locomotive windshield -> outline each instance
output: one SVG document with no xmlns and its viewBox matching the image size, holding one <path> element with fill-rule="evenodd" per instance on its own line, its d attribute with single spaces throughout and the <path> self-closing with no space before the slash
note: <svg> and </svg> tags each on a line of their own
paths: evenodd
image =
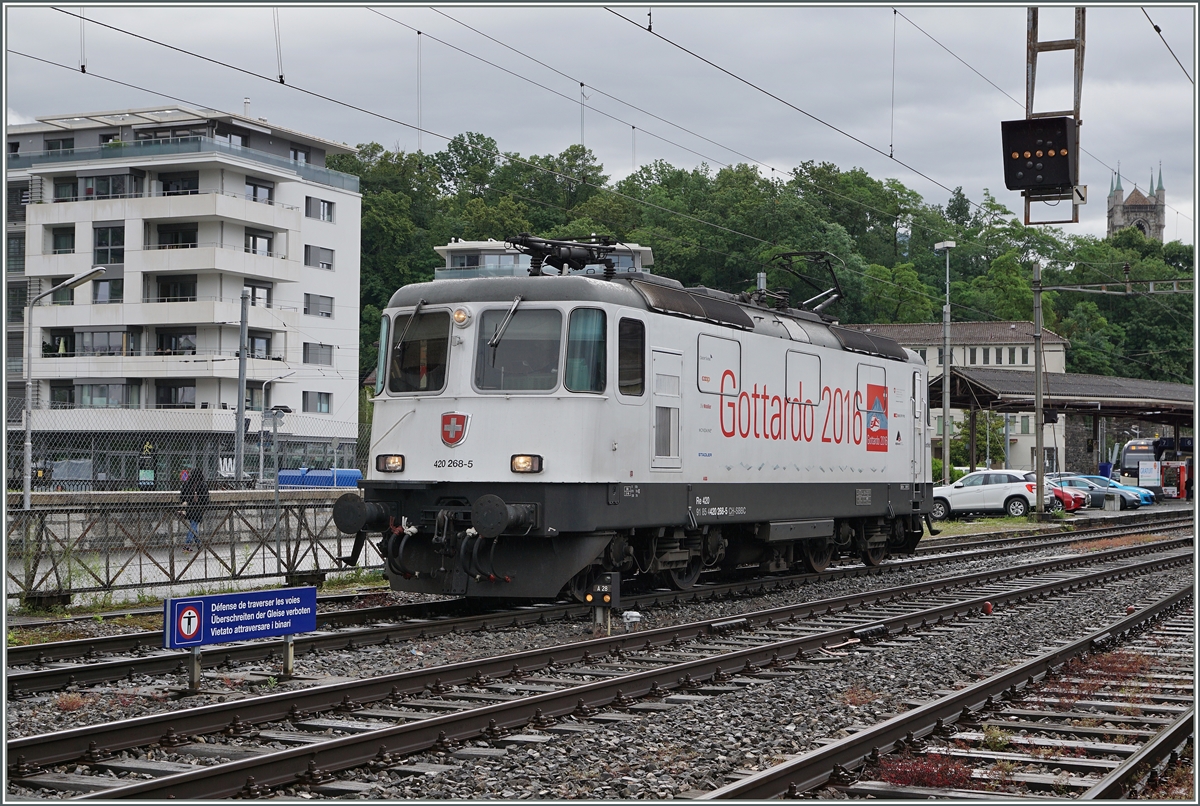
<svg viewBox="0 0 1200 806">
<path fill-rule="evenodd" d="M 557 386 L 562 333 L 562 314 L 558 310 L 517 308 L 513 313 L 501 340 L 494 347 L 489 344 L 509 314 L 507 309 L 494 309 L 483 312 L 479 328 L 475 373 L 475 384 L 478 389 L 490 391 L 528 391 L 551 390 Z"/>
<path fill-rule="evenodd" d="M 388 389 L 395 393 L 426 392 L 438 392 L 445 387 L 450 318 L 446 311 L 422 311 L 416 314 L 416 320 L 409 325 L 412 314 L 396 316 L 393 329 L 397 341 L 392 347 Z"/>
</svg>

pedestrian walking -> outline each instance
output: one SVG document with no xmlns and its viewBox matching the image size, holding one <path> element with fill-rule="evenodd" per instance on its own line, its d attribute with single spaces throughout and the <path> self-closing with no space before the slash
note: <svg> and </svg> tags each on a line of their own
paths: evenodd
<svg viewBox="0 0 1200 806">
<path fill-rule="evenodd" d="M 184 550 L 190 552 L 193 545 L 198 546 L 200 541 L 200 526 L 204 512 L 209 503 L 209 490 L 202 470 L 198 469 L 192 470 L 185 469 L 181 474 L 181 496 L 182 508 L 179 515 L 187 519 L 189 526 Z"/>
</svg>

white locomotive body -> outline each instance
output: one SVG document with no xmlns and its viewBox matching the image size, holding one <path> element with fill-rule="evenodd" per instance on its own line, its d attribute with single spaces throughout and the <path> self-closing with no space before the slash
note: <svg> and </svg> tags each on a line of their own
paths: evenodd
<svg viewBox="0 0 1200 806">
<path fill-rule="evenodd" d="M 347 532 L 380 532 L 392 588 L 481 597 L 553 597 L 565 589 L 579 594 L 598 571 L 620 571 L 625 579 L 650 574 L 677 587 L 689 587 L 702 572 L 752 565 L 768 571 L 800 566 L 820 572 L 839 554 L 878 564 L 891 552 L 913 552 L 931 503 L 926 367 L 918 356 L 890 341 L 832 325 L 810 311 L 769 309 L 743 298 L 638 272 L 603 279 L 599 276 L 539 276 L 446 280 L 407 286 L 394 293 L 384 314 L 370 451 L 372 460 L 360 497 L 347 494 L 334 509 L 338 527 Z"/>
</svg>

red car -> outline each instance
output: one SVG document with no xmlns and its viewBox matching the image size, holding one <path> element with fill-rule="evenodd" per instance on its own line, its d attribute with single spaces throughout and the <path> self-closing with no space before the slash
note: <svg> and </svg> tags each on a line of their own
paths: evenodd
<svg viewBox="0 0 1200 806">
<path fill-rule="evenodd" d="M 1069 487 L 1064 487 L 1051 480 L 1049 486 L 1055 496 L 1051 504 L 1051 511 L 1056 512 L 1061 511 L 1072 512 L 1088 507 L 1088 496 L 1085 492 Z"/>
</svg>

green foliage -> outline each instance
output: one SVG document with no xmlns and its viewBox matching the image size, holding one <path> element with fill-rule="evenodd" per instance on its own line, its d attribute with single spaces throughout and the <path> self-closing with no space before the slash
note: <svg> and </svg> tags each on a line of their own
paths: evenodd
<svg viewBox="0 0 1200 806">
<path fill-rule="evenodd" d="M 399 286 L 430 280 L 442 260 L 433 250 L 453 238 L 502 240 L 520 232 L 568 239 L 603 234 L 653 247 L 655 271 L 684 283 L 735 292 L 751 290 L 759 270 L 768 272 L 768 286 L 803 301 L 821 290 L 772 265 L 773 256 L 787 251 L 831 251 L 844 298 L 827 311 L 846 323 L 912 323 L 937 321 L 945 288 L 946 258 L 932 247 L 941 240 L 957 241 L 949 262 L 955 320 L 1032 320 L 1032 267 L 1040 262 L 1046 286 L 1125 281 L 1125 264 L 1131 280 L 1191 278 L 1195 249 L 1178 242 L 1159 244 L 1131 228 L 1106 239 L 1066 235 L 1057 227 L 1027 226 L 984 188 L 976 205 L 957 187 L 943 205 L 928 203 L 896 179 L 874 179 L 861 168 L 844 169 L 829 163 L 806 162 L 778 177 L 747 164 L 683 169 L 658 160 L 613 183 L 592 151 L 576 143 L 555 154 L 525 156 L 502 150 L 496 141 L 482 133 L 465 132 L 434 154 L 391 152 L 376 143 L 360 144 L 356 154 L 328 157 L 328 167 L 360 176 L 362 194 L 360 368 L 363 376 L 376 366 L 379 313 Z M 1068 370 L 1191 383 L 1194 368 L 1192 299 L 1187 295 L 1102 296 L 1060 290 L 1043 295 L 1045 326 L 1069 339 Z"/>
<path fill-rule="evenodd" d="M 942 460 L 934 457 L 931 461 L 932 472 L 931 477 L 936 485 L 941 483 L 943 468 Z M 967 473 L 951 465 L 950 472 L 950 482 L 953 483 L 964 476 Z"/>
<path fill-rule="evenodd" d="M 1003 460 L 1005 454 L 1004 415 L 987 417 L 981 411 L 977 415 L 975 431 L 977 467 L 983 467 L 990 447 L 990 456 L 993 463 Z M 969 418 L 954 422 L 954 432 L 951 437 L 950 456 L 952 464 L 956 466 L 970 466 L 969 443 L 970 435 Z"/>
</svg>

